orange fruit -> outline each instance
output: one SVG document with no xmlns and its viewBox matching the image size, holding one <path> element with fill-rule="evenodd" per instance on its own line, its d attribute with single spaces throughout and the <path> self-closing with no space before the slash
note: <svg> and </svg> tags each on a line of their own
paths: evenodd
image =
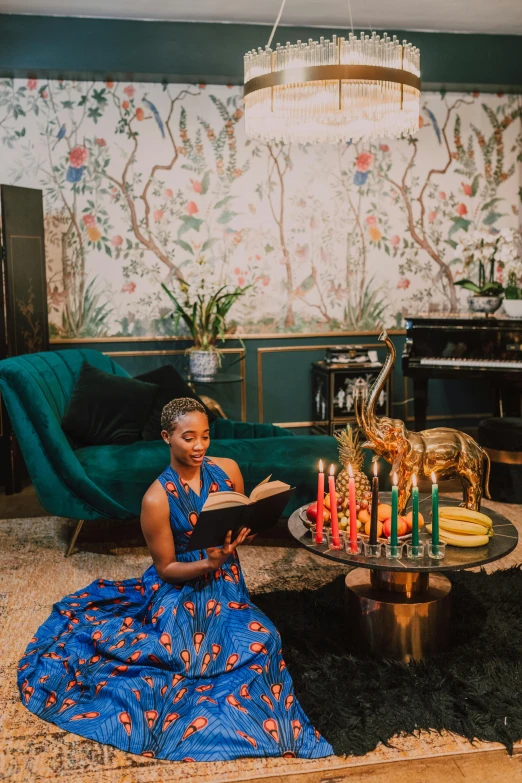
<svg viewBox="0 0 522 783">
<path fill-rule="evenodd" d="M 383 531 L 383 525 L 382 523 L 378 521 L 377 524 L 377 536 L 378 538 L 382 537 Z M 370 534 L 371 522 L 369 521 L 365 523 L 365 533 L 368 537 Z"/>
<path fill-rule="evenodd" d="M 358 517 L 357 517 L 361 522 L 365 524 L 369 524 L 371 519 L 370 515 L 368 511 L 369 510 L 364 509 L 364 510 L 359 511 Z"/>
<path fill-rule="evenodd" d="M 413 516 L 412 511 L 409 511 L 404 517 L 405 520 L 408 526 L 409 531 L 411 531 L 412 527 L 412 520 Z M 423 527 L 425 523 L 424 524 L 424 519 L 422 514 L 419 512 L 418 518 L 419 524 L 419 529 Z"/>
<path fill-rule="evenodd" d="M 390 504 L 379 504 L 378 509 L 378 520 L 383 522 L 391 517 L 392 510 Z"/>
</svg>

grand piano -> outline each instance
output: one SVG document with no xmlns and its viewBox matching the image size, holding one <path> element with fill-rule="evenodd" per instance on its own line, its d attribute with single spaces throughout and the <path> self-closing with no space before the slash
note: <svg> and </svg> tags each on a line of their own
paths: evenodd
<svg viewBox="0 0 522 783">
<path fill-rule="evenodd" d="M 428 398 L 428 380 L 433 379 L 476 379 L 495 388 L 500 416 L 521 416 L 522 368 L 522 320 L 505 317 L 467 315 L 419 315 L 406 318 L 406 341 L 402 359 L 403 374 L 413 379 L 415 431 L 426 429 L 426 413 Z"/>
</svg>

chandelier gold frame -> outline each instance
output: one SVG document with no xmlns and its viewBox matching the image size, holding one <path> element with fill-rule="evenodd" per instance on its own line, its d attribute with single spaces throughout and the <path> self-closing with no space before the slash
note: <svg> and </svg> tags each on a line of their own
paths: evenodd
<svg viewBox="0 0 522 783">
<path fill-rule="evenodd" d="M 255 77 L 246 82 L 244 86 L 244 96 L 263 89 L 284 85 L 309 83 L 321 81 L 336 81 L 340 84 L 344 81 L 385 81 L 408 86 L 421 91 L 421 80 L 419 76 L 402 69 L 368 65 L 332 64 L 288 69 L 275 71 Z M 339 47 L 344 39 L 339 38 Z"/>
<path fill-rule="evenodd" d="M 395 138 L 418 131 L 421 87 L 420 70 L 420 53 L 417 47 L 386 34 L 362 33 L 359 38 L 354 33 L 349 2 L 351 31 L 346 37 L 333 35 L 332 39 L 304 42 L 271 48 L 272 41 L 287 0 L 283 1 L 266 47 L 246 52 L 244 59 L 245 76 L 244 89 L 246 134 L 251 138 L 279 142 L 352 142 L 365 138 Z"/>
</svg>

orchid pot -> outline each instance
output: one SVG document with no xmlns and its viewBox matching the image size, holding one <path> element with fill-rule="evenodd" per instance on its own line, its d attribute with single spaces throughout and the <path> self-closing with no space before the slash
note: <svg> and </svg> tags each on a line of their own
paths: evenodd
<svg viewBox="0 0 522 783">
<path fill-rule="evenodd" d="M 189 359 L 190 375 L 193 380 L 203 382 L 213 380 L 220 365 L 220 353 L 216 350 L 199 350 L 194 348 L 189 351 Z"/>
<path fill-rule="evenodd" d="M 469 309 L 471 312 L 476 313 L 493 314 L 499 308 L 502 303 L 502 296 L 469 295 L 467 300 Z"/>
</svg>

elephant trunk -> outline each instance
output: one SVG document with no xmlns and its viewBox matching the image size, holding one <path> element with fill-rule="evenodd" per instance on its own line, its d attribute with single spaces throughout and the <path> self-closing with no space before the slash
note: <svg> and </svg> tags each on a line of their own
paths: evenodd
<svg viewBox="0 0 522 783">
<path fill-rule="evenodd" d="M 383 437 L 380 431 L 379 422 L 375 414 L 375 409 L 377 401 L 385 385 L 392 370 L 396 356 L 395 348 L 386 331 L 383 331 L 378 339 L 385 342 L 388 349 L 388 353 L 380 372 L 370 390 L 366 403 L 363 400 L 360 405 L 360 410 L 361 424 L 368 438 L 375 444 L 383 443 Z"/>
</svg>

